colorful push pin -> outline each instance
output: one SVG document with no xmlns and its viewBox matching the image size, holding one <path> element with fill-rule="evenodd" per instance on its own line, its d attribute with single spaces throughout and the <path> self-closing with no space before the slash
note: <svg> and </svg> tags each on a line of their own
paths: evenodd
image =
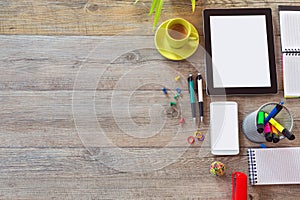
<svg viewBox="0 0 300 200">
<path fill-rule="evenodd" d="M 180 88 L 176 88 L 177 93 L 180 94 L 181 93 L 181 89 Z"/>
<path fill-rule="evenodd" d="M 179 94 L 175 94 L 177 95 L 174 95 L 174 99 L 177 100 L 178 99 L 180 95 Z"/>
<path fill-rule="evenodd" d="M 162 90 L 163 93 L 167 95 L 168 94 L 167 89 L 168 88 L 163 87 Z"/>
<path fill-rule="evenodd" d="M 180 76 L 176 76 L 175 79 L 177 81 L 179 81 L 181 77 Z"/>
<path fill-rule="evenodd" d="M 210 173 L 215 176 L 220 176 L 224 175 L 225 171 L 226 171 L 226 167 L 225 166 L 222 162 L 216 161 L 212 163 L 210 167 Z"/>
<path fill-rule="evenodd" d="M 172 102 L 171 100 L 170 104 L 171 108 L 172 106 L 176 106 L 177 105 L 176 102 Z"/>
<path fill-rule="evenodd" d="M 195 142 L 195 138 L 193 136 L 189 136 L 187 139 L 187 141 L 189 144 L 193 144 Z"/>
<path fill-rule="evenodd" d="M 183 117 L 179 120 L 180 125 L 181 124 L 184 124 L 185 121 Z"/>
</svg>

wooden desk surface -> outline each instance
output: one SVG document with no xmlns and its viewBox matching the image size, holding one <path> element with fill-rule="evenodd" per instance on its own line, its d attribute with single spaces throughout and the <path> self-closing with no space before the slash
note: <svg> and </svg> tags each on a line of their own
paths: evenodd
<svg viewBox="0 0 300 200">
<path fill-rule="evenodd" d="M 186 130 L 177 134 L 178 127 L 177 122 L 167 120 L 161 110 L 165 109 L 169 99 L 161 94 L 160 87 L 166 83 L 174 83 L 172 79 L 176 73 L 186 77 L 189 71 L 204 70 L 203 63 L 196 61 L 178 62 L 166 61 L 154 48 L 152 26 L 153 18 L 147 15 L 151 2 L 142 0 L 137 5 L 133 5 L 133 0 L 114 1 L 102 0 L 55 0 L 36 0 L 16 1 L 2 0 L 0 4 L 0 122 L 1 126 L 0 143 L 0 199 L 153 199 L 231 199 L 231 172 L 236 171 L 248 172 L 246 151 L 250 147 L 256 147 L 260 145 L 248 141 L 240 130 L 240 154 L 236 156 L 214 156 L 209 153 L 208 139 L 187 148 L 185 140 L 190 133 Z M 300 5 L 300 1 L 258 0 L 209 0 L 197 1 L 196 12 L 192 14 L 189 0 L 166 0 L 160 22 L 173 17 L 184 17 L 195 25 L 201 36 L 201 44 L 203 47 L 202 12 L 205 8 L 247 7 L 271 7 L 273 13 L 279 93 L 275 95 L 246 97 L 242 96 L 227 97 L 226 100 L 238 101 L 240 125 L 246 115 L 256 109 L 262 104 L 270 101 L 277 102 L 283 99 L 280 48 L 280 38 L 278 22 L 278 4 Z M 300 188 L 297 184 L 287 186 L 248 186 L 249 199 L 298 199 L 300 195 Z M 294 132 L 297 138 L 292 142 L 285 140 L 275 145 L 280 147 L 300 145 L 298 134 L 300 109 L 298 99 L 287 99 L 286 104 L 292 111 L 295 123 Z M 218 178 L 209 175 L 209 165 L 216 160 L 226 163 L 227 171 L 225 176 Z M 205 122 L 201 129 L 205 134 L 208 130 L 209 102 L 214 100 L 205 95 Z M 162 126 L 160 118 L 167 121 L 164 128 L 152 131 L 151 126 L 153 122 Z M 182 103 L 183 110 L 189 111 L 189 103 Z"/>
</svg>

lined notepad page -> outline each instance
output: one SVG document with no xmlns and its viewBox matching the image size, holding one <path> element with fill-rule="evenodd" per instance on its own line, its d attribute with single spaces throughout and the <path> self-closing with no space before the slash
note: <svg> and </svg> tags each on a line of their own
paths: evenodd
<svg viewBox="0 0 300 200">
<path fill-rule="evenodd" d="M 286 97 L 299 97 L 300 95 L 300 55 L 295 55 L 283 54 L 282 59 L 283 71 L 284 77 L 283 76 L 284 95 Z"/>
<path fill-rule="evenodd" d="M 299 37 L 300 29 L 300 11 L 291 11 L 283 10 L 279 12 L 280 22 L 281 43 L 283 53 L 286 49 L 300 49 L 300 35 Z"/>
<path fill-rule="evenodd" d="M 300 147 L 292 147 L 290 148 L 280 148 L 250 149 L 252 156 L 252 161 L 256 161 L 256 171 L 257 179 L 255 185 L 259 185 L 282 184 L 300 184 Z M 250 163 L 249 166 L 251 168 Z M 250 154 L 249 159 L 250 161 Z"/>
</svg>

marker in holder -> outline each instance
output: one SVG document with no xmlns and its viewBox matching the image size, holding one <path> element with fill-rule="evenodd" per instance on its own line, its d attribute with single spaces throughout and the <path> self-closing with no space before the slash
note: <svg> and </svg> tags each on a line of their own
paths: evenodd
<svg viewBox="0 0 300 200">
<path fill-rule="evenodd" d="M 275 102 L 271 102 L 262 105 L 256 110 L 247 115 L 244 119 L 242 123 L 242 131 L 245 135 L 250 141 L 258 143 L 262 143 L 266 142 L 266 139 L 265 134 L 263 131 L 260 133 L 262 126 L 258 124 L 262 124 L 262 114 L 259 113 L 269 113 L 279 104 Z M 290 140 L 292 140 L 296 137 L 292 134 L 293 122 L 293 118 L 290 112 L 290 111 L 285 105 L 281 104 L 282 108 L 276 115 L 273 119 L 279 123 L 283 127 L 285 128 L 280 131 L 279 129 L 279 135 L 274 134 L 271 128 L 271 134 L 272 138 L 269 137 L 271 135 L 268 135 L 268 140 L 274 142 L 272 143 L 276 143 L 278 142 L 286 137 Z M 267 117 L 267 115 L 266 114 L 263 120 L 264 122 Z"/>
</svg>

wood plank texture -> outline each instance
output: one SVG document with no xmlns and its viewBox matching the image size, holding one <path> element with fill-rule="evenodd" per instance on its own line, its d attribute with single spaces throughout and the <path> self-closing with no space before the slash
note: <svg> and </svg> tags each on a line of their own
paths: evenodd
<svg viewBox="0 0 300 200">
<path fill-rule="evenodd" d="M 12 1 L 8 0 L 0 1 L 0 34 L 26 34 L 59 35 L 113 35 L 123 33 L 133 35 L 132 30 L 138 29 L 140 35 L 153 35 L 152 29 L 153 17 L 149 17 L 148 13 L 151 3 L 149 0 L 142 0 L 136 5 L 133 4 L 134 0 L 115 1 L 103 0 L 74 0 L 70 1 L 66 0 L 51 1 L 35 0 L 16 0 Z M 197 1 L 195 13 L 191 13 L 191 4 L 189 0 L 182 0 L 178 1 L 170 0 L 164 2 L 163 12 L 160 21 L 175 17 L 184 17 L 193 23 L 198 30 L 202 30 L 202 12 L 204 8 L 245 7 L 268 7 L 272 8 L 274 16 L 274 20 L 277 20 L 277 8 L 279 4 L 290 5 L 300 5 L 300 1 L 296 0 L 290 0 L 286 1 L 280 0 L 253 0 L 249 1 L 243 0 L 207 0 Z"/>
<path fill-rule="evenodd" d="M 185 79 L 190 72 L 195 73 L 199 71 L 205 74 L 204 53 L 201 49 L 191 58 L 181 62 L 168 61 L 157 52 L 154 45 L 152 28 L 153 16 L 147 16 L 152 1 L 141 0 L 135 6 L 132 0 L 113 1 L 103 0 L 57 0 L 53 1 L 45 0 L 1 0 L 0 5 L 0 189 L 0 199 L 231 199 L 231 172 L 238 171 L 248 173 L 247 158 L 247 148 L 260 146 L 248 140 L 241 131 L 241 125 L 245 116 L 267 102 L 277 102 L 283 99 L 283 92 L 280 47 L 280 35 L 278 21 L 278 5 L 300 5 L 300 1 L 264 0 L 205 0 L 196 2 L 196 11 L 192 15 L 190 0 L 165 0 L 161 21 L 174 17 L 184 17 L 195 25 L 201 37 L 200 44 L 203 48 L 204 42 L 202 20 L 202 11 L 207 8 L 253 7 L 271 7 L 273 13 L 277 74 L 279 90 L 278 94 L 266 96 L 233 96 L 224 98 L 204 96 L 204 122 L 200 129 L 206 136 L 205 140 L 189 147 L 185 139 L 193 133 L 187 87 Z M 236 156 L 215 156 L 210 154 L 209 135 L 209 103 L 218 100 L 236 101 L 239 105 L 240 145 L 240 154 Z M 282 186 L 248 186 L 249 199 L 298 199 L 300 195 L 300 187 L 296 185 L 284 185 Z M 299 134 L 300 111 L 298 99 L 287 99 L 284 104 L 291 109 L 294 120 L 295 141 L 282 140 L 277 144 L 267 144 L 268 147 L 300 146 Z M 167 117 L 165 111 L 173 98 L 175 87 L 181 87 L 183 96 L 180 100 L 182 115 L 186 120 L 186 124 L 181 126 L 176 119 Z M 214 177 L 209 174 L 209 165 L 216 160 L 226 163 L 227 171 L 223 177 Z M 162 95 L 161 86 L 167 86 L 170 90 L 168 96 Z M 173 79 L 178 74 L 183 78 L 178 83 Z"/>
</svg>

